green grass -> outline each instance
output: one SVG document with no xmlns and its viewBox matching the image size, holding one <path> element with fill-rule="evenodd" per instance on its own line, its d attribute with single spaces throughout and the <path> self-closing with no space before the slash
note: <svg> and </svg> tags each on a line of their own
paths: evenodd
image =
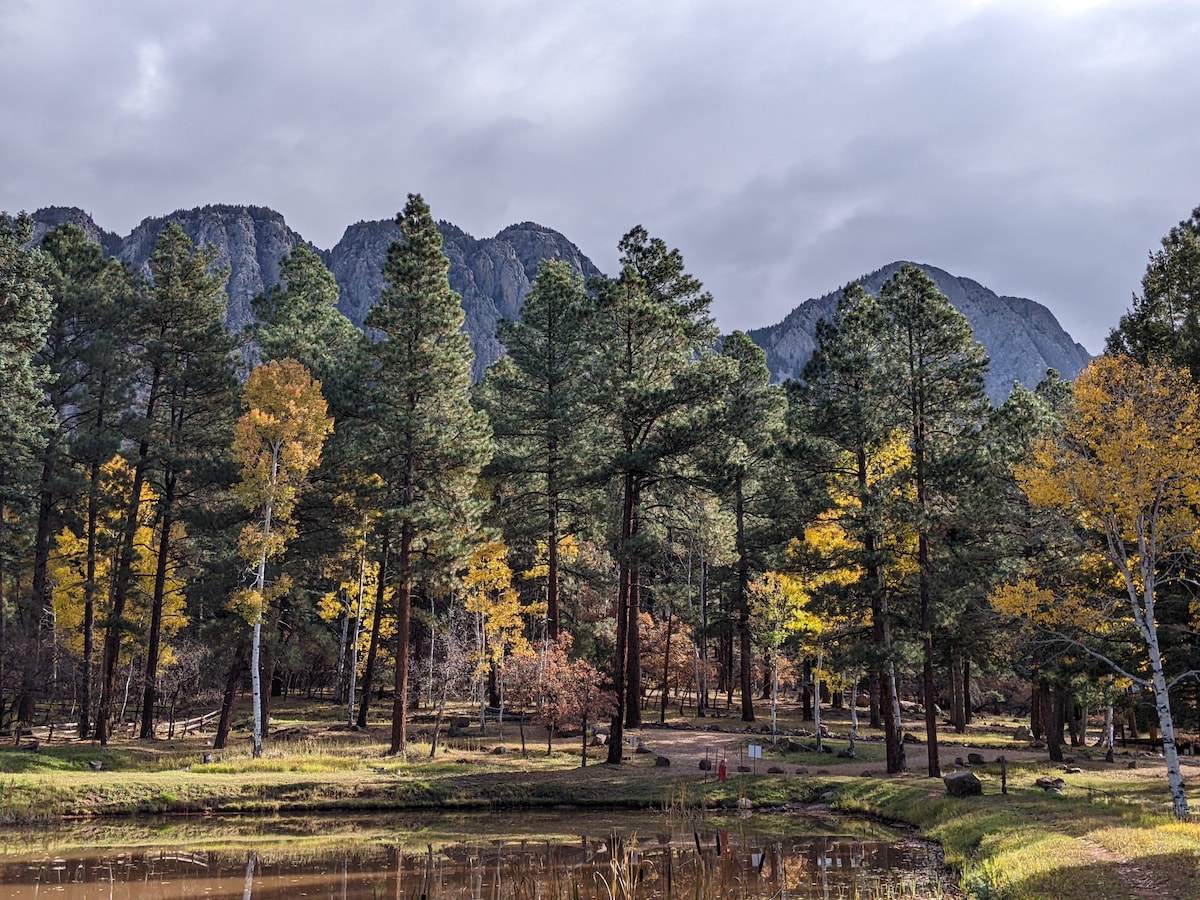
<svg viewBox="0 0 1200 900">
<path fill-rule="evenodd" d="M 846 811 L 880 815 L 909 823 L 943 845 L 947 863 L 963 873 L 962 883 L 971 896 L 991 898 L 1053 897 L 1071 900 L 1136 896 L 1139 882 L 1160 896 L 1181 897 L 1192 895 L 1200 881 L 1200 823 L 1179 823 L 1162 811 L 1161 784 L 1151 777 L 1136 781 L 1094 775 L 1061 796 L 1042 792 L 1032 781 L 1047 770 L 1043 765 L 1010 767 L 1010 794 L 1002 796 L 993 790 L 980 797 L 947 798 L 937 782 L 909 778 L 843 783 L 837 790 L 837 807 Z M 1107 794 L 1086 791 L 1087 784 L 1108 786 Z"/>
</svg>

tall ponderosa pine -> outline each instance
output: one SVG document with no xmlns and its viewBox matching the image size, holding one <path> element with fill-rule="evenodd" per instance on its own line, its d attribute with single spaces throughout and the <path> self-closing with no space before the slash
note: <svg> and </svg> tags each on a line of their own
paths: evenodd
<svg viewBox="0 0 1200 900">
<path fill-rule="evenodd" d="M 142 728 L 143 736 L 152 734 L 159 646 L 157 633 L 161 620 L 161 602 L 171 560 L 172 526 L 178 514 L 176 503 L 194 486 L 187 482 L 198 457 L 223 451 L 229 446 L 236 387 L 233 370 L 234 342 L 224 328 L 226 270 L 210 271 L 216 259 L 216 249 L 197 250 L 179 224 L 169 223 L 161 234 L 148 262 L 152 278 L 133 313 L 141 410 L 134 425 L 133 482 L 109 605 L 96 736 L 103 744 L 108 740 L 121 638 L 128 625 L 122 617 L 134 580 L 133 565 L 143 483 L 157 480 L 158 567 L 152 588 L 154 598 L 148 645 Z"/>
<path fill-rule="evenodd" d="M 1200 376 L 1200 206 L 1190 216 L 1171 229 L 1161 242 L 1161 249 L 1152 255 L 1142 280 L 1142 295 L 1133 297 L 1133 305 L 1107 339 L 1106 352 L 1127 354 L 1145 365 L 1153 361 L 1164 361 L 1189 369 L 1194 379 Z"/>
<path fill-rule="evenodd" d="M 136 289 L 131 275 L 123 263 L 105 258 L 99 245 L 89 242 L 81 228 L 68 224 L 55 229 L 44 237 L 41 245 L 52 265 L 48 283 L 54 300 L 54 316 L 41 356 L 51 375 L 46 396 L 55 417 L 42 457 L 37 533 L 34 544 L 33 595 L 43 604 L 49 603 L 48 568 L 54 538 L 65 522 L 81 534 L 86 548 L 82 589 L 82 650 L 79 677 L 79 736 L 90 736 L 93 692 L 92 687 L 95 651 L 95 612 L 100 582 L 96 576 L 100 561 L 101 468 L 115 455 L 121 440 L 121 419 L 129 404 L 132 369 L 128 348 L 130 333 L 126 317 L 130 308 L 136 307 Z"/>
<path fill-rule="evenodd" d="M 939 575 L 935 558 L 937 534 L 946 535 L 946 522 L 955 516 L 955 495 L 970 484 L 976 462 L 974 452 L 981 442 L 980 430 L 989 409 L 982 381 L 989 362 L 964 316 L 954 309 L 932 280 L 916 267 L 906 265 L 881 288 L 880 304 L 888 320 L 888 343 L 899 368 L 899 379 L 893 384 L 894 397 L 903 411 L 901 423 L 907 435 L 912 459 L 909 477 L 913 492 L 911 516 L 917 530 L 919 627 L 923 646 L 923 683 L 929 776 L 939 777 L 934 637 L 937 582 Z"/>
<path fill-rule="evenodd" d="M 708 437 L 708 427 L 731 375 L 732 365 L 712 352 L 717 332 L 708 311 L 712 298 L 683 267 L 682 255 L 638 226 L 619 242 L 623 271 L 619 278 L 597 282 L 595 305 L 588 322 L 589 360 L 589 411 L 601 431 L 598 473 L 619 483 L 620 512 L 614 539 L 619 571 L 613 682 L 617 700 L 607 762 L 620 764 L 623 728 L 639 726 L 641 682 L 639 641 L 640 583 L 639 526 L 649 489 L 681 473 L 685 457 Z"/>
<path fill-rule="evenodd" d="M 795 386 L 794 427 L 829 444 L 823 465 L 832 489 L 854 496 L 856 503 L 844 509 L 842 528 L 861 549 L 862 590 L 870 606 L 873 681 L 879 685 L 879 704 L 885 736 L 889 774 L 906 771 L 892 639 L 892 617 L 884 575 L 887 546 L 883 516 L 887 485 L 871 475 L 878 457 L 885 453 L 903 412 L 890 390 L 899 380 L 898 361 L 886 344 L 887 322 L 879 303 L 856 283 L 845 287 L 832 322 L 821 320 L 816 331 L 817 346 L 802 375 L 803 384 Z"/>
<path fill-rule="evenodd" d="M 772 527 L 772 500 L 782 492 L 783 470 L 775 466 L 779 441 L 783 435 L 786 398 L 781 388 L 771 385 L 765 352 L 743 333 L 735 331 L 724 342 L 720 355 L 736 367 L 718 410 L 715 471 L 719 492 L 733 513 L 735 541 L 735 608 L 739 643 L 741 719 L 754 722 L 751 614 L 751 582 L 767 571 L 767 552 L 782 541 Z"/>
<path fill-rule="evenodd" d="M 168 225 L 157 242 L 149 263 L 153 281 L 151 293 L 172 303 L 191 302 L 194 317 L 188 330 L 167 333 L 158 348 L 169 347 L 170 363 L 163 371 L 157 414 L 152 426 L 154 445 L 150 477 L 160 493 L 156 511 L 158 545 L 143 690 L 140 738 L 153 737 L 157 703 L 163 596 L 169 567 L 176 566 L 174 542 L 180 531 L 173 526 L 187 509 L 196 507 L 198 498 L 214 487 L 205 469 L 215 468 L 213 461 L 228 455 L 236 411 L 237 385 L 234 366 L 237 339 L 229 334 L 224 323 L 226 270 L 214 272 L 215 248 L 198 251 L 182 229 Z M 162 324 L 151 320 L 151 329 Z"/>
<path fill-rule="evenodd" d="M 586 348 L 582 326 L 588 300 L 582 278 L 564 260 L 545 260 L 523 304 L 519 322 L 501 321 L 497 334 L 507 350 L 507 356 L 489 369 L 480 394 L 495 434 L 496 452 L 487 472 L 499 480 L 502 506 L 521 518 L 517 526 L 535 549 L 541 542 L 546 547 L 546 631 L 551 640 L 557 638 L 560 626 L 560 540 L 570 531 L 564 520 L 580 463 L 580 440 L 584 429 L 581 391 Z"/>
<path fill-rule="evenodd" d="M 396 599 L 396 631 L 395 686 L 390 753 L 405 750 L 412 592 L 421 571 L 421 556 L 458 557 L 464 540 L 473 535 L 480 505 L 474 494 L 478 477 L 492 450 L 486 415 L 473 409 L 469 401 L 471 354 L 468 337 L 460 330 L 464 319 L 460 298 L 448 285 L 449 262 L 442 251 L 442 239 L 428 206 L 419 195 L 412 195 L 396 220 L 403 238 L 390 246 L 384 269 L 386 287 L 364 323 L 381 337 L 373 348 L 375 367 L 370 403 L 371 457 L 386 486 L 386 516 L 398 536 L 395 565 Z"/>
<path fill-rule="evenodd" d="M 43 612 L 41 600 L 30 593 L 15 598 L 12 586 L 20 553 L 15 532 L 31 504 L 36 454 L 44 444 L 48 413 L 42 399 L 48 373 L 37 361 L 51 318 L 51 298 L 46 289 L 47 260 L 40 250 L 26 248 L 33 231 L 32 221 L 25 213 L 15 218 L 0 212 L 0 449 L 0 607 L 0 659 L 22 662 L 17 717 L 27 721 L 32 713 L 38 631 Z M 4 690 L 8 666 L 0 661 L 0 693 Z M 17 600 L 17 614 L 14 618 L 10 604 Z M 0 719 L 5 708 L 0 696 Z"/>
</svg>

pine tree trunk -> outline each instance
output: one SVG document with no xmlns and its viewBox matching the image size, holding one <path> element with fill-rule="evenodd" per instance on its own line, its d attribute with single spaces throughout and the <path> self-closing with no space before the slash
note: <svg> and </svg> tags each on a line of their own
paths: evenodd
<svg viewBox="0 0 1200 900">
<path fill-rule="evenodd" d="M 640 565 L 631 567 L 630 584 L 629 619 L 627 630 L 627 669 L 626 680 L 627 684 L 626 727 L 632 729 L 642 727 L 642 682 L 640 636 L 640 621 L 641 601 L 640 588 L 641 574 Z M 635 519 L 635 534 L 637 525 Z"/>
<path fill-rule="evenodd" d="M 634 481 L 632 473 L 626 473 L 624 477 L 624 496 L 623 501 L 620 545 L 618 549 L 619 562 L 618 579 L 618 597 L 616 613 L 616 645 L 614 653 L 613 673 L 615 708 L 611 723 L 606 762 L 611 765 L 618 765 L 622 762 L 623 748 L 623 730 L 627 703 L 626 660 L 628 653 L 628 624 L 631 589 L 631 576 L 632 566 L 627 554 L 628 546 L 632 538 L 635 508 Z"/>
<path fill-rule="evenodd" d="M 245 669 L 248 646 L 243 636 L 239 642 L 235 658 L 228 672 L 214 744 L 214 749 L 222 749 L 226 746 L 231 727 L 233 708 L 242 671 Z"/>
<path fill-rule="evenodd" d="M 140 443 L 138 460 L 134 468 L 130 497 L 121 542 L 117 572 L 113 583 L 103 650 L 101 693 L 96 725 L 96 738 L 103 747 L 108 742 L 122 634 L 124 629 L 123 617 L 131 580 L 142 489 L 148 464 L 149 444 L 144 440 Z M 148 421 L 153 416 L 153 400 L 146 415 Z"/>
<path fill-rule="evenodd" d="M 1047 688 L 1046 679 L 1040 674 L 1040 665 L 1034 664 L 1031 670 L 1031 696 L 1030 719 L 1030 731 L 1034 739 L 1043 740 L 1046 734 L 1045 715 L 1045 707 Z"/>
<path fill-rule="evenodd" d="M 409 674 L 409 651 L 411 620 L 412 551 L 415 534 L 412 520 L 406 519 L 402 521 L 399 566 L 399 582 L 397 596 L 396 647 L 394 690 L 390 754 L 405 752 L 407 743 L 407 701 Z"/>
<path fill-rule="evenodd" d="M 94 462 L 90 467 L 86 531 L 86 571 L 84 589 L 83 651 L 79 728 L 78 734 L 81 740 L 90 737 L 92 729 L 91 714 L 93 699 L 93 671 L 95 664 L 95 615 L 99 509 L 100 467 L 99 462 Z"/>
<path fill-rule="evenodd" d="M 101 745 L 106 745 L 109 737 L 109 724 L 116 685 L 116 677 L 123 626 L 122 619 L 131 582 L 142 490 L 149 464 L 149 438 L 143 437 L 139 443 L 137 460 L 134 466 L 129 503 L 123 529 L 116 574 L 111 587 L 108 621 L 105 633 L 102 663 L 101 692 L 96 724 L 96 737 Z M 148 428 L 154 419 L 158 402 L 162 372 L 156 366 L 152 371 L 143 420 L 144 427 Z"/>
<path fill-rule="evenodd" d="M 548 517 L 547 578 L 547 611 L 546 615 L 547 635 L 550 640 L 557 640 L 560 626 L 559 593 L 558 501 L 555 484 L 555 470 L 551 468 L 548 478 Z"/>
<path fill-rule="evenodd" d="M 385 523 L 381 536 L 380 556 L 375 599 L 373 619 L 366 662 L 364 668 L 361 695 L 356 724 L 359 729 L 366 729 L 368 725 L 368 713 L 374 685 L 374 679 L 378 650 L 380 642 L 380 629 L 387 582 L 386 575 L 389 562 L 390 542 L 390 525 Z"/>
<path fill-rule="evenodd" d="M 1064 759 L 1062 748 L 1065 707 L 1066 699 L 1060 685 L 1056 682 L 1049 682 L 1044 711 L 1047 744 L 1050 761 L 1062 763 Z"/>
<path fill-rule="evenodd" d="M 737 563 L 737 585 L 739 609 L 738 623 L 739 639 L 740 669 L 741 720 L 745 722 L 755 722 L 753 694 L 752 650 L 750 626 L 750 584 L 749 561 L 745 535 L 745 506 L 743 481 L 740 476 L 735 483 L 735 515 Z"/>
<path fill-rule="evenodd" d="M 962 687 L 964 710 L 963 720 L 965 725 L 971 725 L 973 719 L 971 693 L 971 665 L 969 657 L 964 656 L 962 660 Z"/>
<path fill-rule="evenodd" d="M 159 507 L 160 533 L 152 600 L 144 684 L 141 725 L 139 738 L 145 740 L 153 738 L 157 700 L 157 680 L 161 638 L 162 617 L 173 521 L 176 478 L 174 471 L 168 471 L 165 476 L 163 493 Z"/>
<path fill-rule="evenodd" d="M 950 662 L 950 680 L 952 719 L 956 733 L 961 734 L 965 732 L 965 716 L 961 674 L 962 676 L 962 666 L 961 651 L 955 646 L 951 651 Z"/>
</svg>

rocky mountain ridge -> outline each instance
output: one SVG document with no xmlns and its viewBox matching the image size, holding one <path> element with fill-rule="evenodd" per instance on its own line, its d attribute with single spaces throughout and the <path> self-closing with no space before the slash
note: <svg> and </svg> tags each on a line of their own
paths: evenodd
<svg viewBox="0 0 1200 900">
<path fill-rule="evenodd" d="M 400 236 L 394 221 L 361 221 L 348 227 L 332 250 L 318 249 L 289 227 L 280 213 L 262 206 L 212 205 L 144 219 L 126 238 L 100 228 L 86 211 L 68 207 L 45 208 L 34 213 L 36 242 L 49 229 L 69 221 L 78 225 L 107 252 L 144 274 L 155 239 L 169 220 L 178 222 L 195 243 L 215 245 L 219 264 L 229 266 L 227 325 L 237 331 L 252 320 L 250 299 L 278 281 L 279 261 L 302 242 L 315 249 L 333 273 L 341 288 L 340 310 L 359 327 L 384 286 L 382 270 L 389 245 Z M 601 274 L 595 265 L 563 234 L 530 221 L 510 226 L 490 238 L 476 238 L 451 223 L 440 222 L 451 287 L 462 296 L 466 329 L 475 352 L 473 375 L 476 379 L 504 352 L 494 333 L 500 318 L 515 319 L 543 258 L 563 258 L 587 279 Z M 1006 397 L 1015 380 L 1033 387 L 1051 366 L 1070 379 L 1088 362 L 1088 352 L 1069 337 L 1046 307 L 1028 299 L 1000 296 L 971 279 L 956 277 L 934 266 L 920 266 L 968 319 L 993 360 L 986 387 L 995 402 Z M 798 375 L 813 350 L 816 321 L 832 316 L 839 291 L 800 304 L 778 324 L 746 332 L 766 351 L 773 376 L 778 382 Z M 902 264 L 898 261 L 859 279 L 873 294 Z"/>
<path fill-rule="evenodd" d="M 1089 352 L 1066 333 L 1048 307 L 1029 299 L 999 295 L 972 279 L 956 276 L 928 264 L 912 263 L 928 275 L 956 309 L 964 315 L 992 361 L 984 385 L 994 404 L 1004 401 L 1016 381 L 1031 389 L 1044 378 L 1048 368 L 1055 368 L 1065 379 L 1072 379 L 1091 359 Z M 815 348 L 816 323 L 834 316 L 841 289 L 801 303 L 778 324 L 747 331 L 752 340 L 766 351 L 770 370 L 777 381 L 798 377 Z M 907 263 L 898 260 L 856 280 L 870 293 L 877 296 L 883 285 Z"/>
</svg>

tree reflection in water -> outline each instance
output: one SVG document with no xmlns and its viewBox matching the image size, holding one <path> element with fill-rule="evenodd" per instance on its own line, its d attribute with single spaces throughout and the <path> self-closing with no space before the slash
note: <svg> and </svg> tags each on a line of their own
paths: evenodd
<svg viewBox="0 0 1200 900">
<path fill-rule="evenodd" d="M 9 898 L 30 898 L 51 887 L 66 900 L 119 897 L 134 900 L 190 897 L 272 900 L 302 896 L 440 900 L 634 900 L 638 898 L 823 898 L 939 895 L 944 878 L 936 848 L 919 842 L 868 841 L 832 836 L 763 835 L 720 832 L 660 832 L 647 841 L 632 835 L 581 836 L 578 842 L 515 838 L 463 842 L 415 852 L 395 844 L 367 843 L 337 850 L 296 850 L 273 846 L 237 851 L 129 851 L 74 859 L 54 858 L 22 863 L 0 863 L 0 879 Z"/>
</svg>

